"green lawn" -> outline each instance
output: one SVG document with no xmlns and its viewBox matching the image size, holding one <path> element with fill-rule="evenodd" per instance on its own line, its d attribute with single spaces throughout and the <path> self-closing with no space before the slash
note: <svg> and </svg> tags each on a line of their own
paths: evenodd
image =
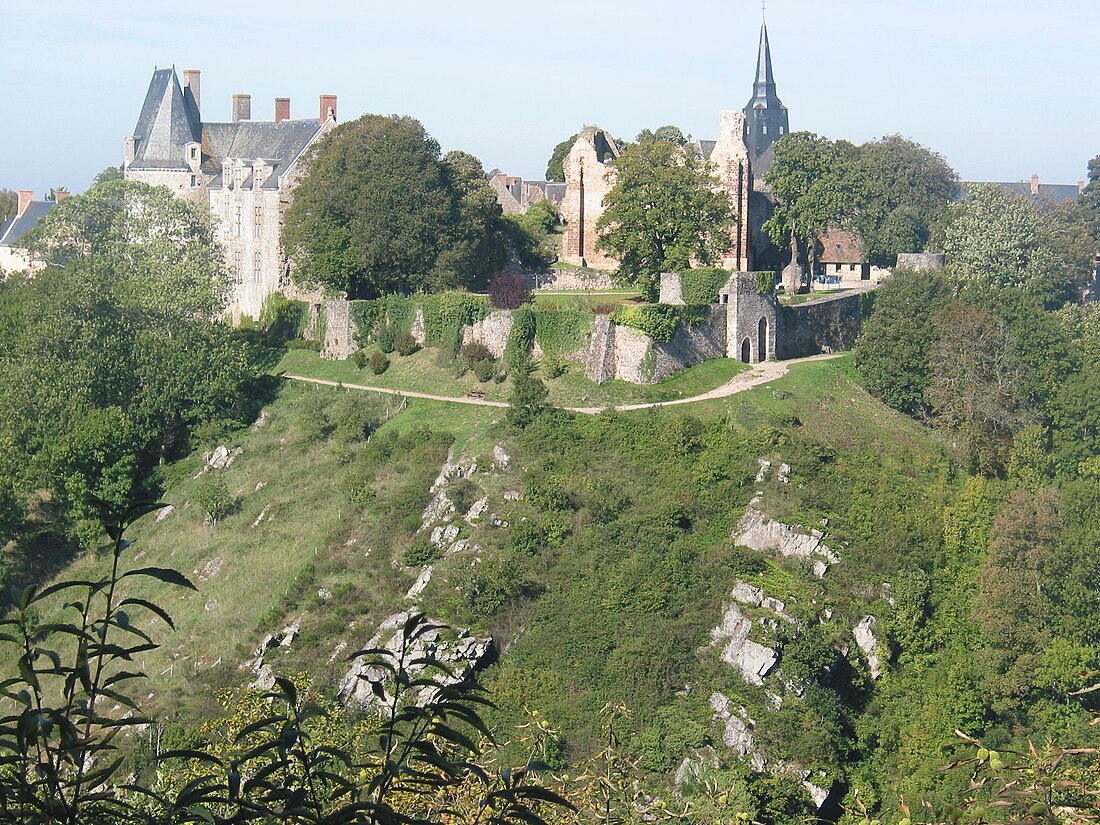
<svg viewBox="0 0 1100 825">
<path fill-rule="evenodd" d="M 544 308 L 553 306 L 590 312 L 601 307 L 612 307 L 626 303 L 636 304 L 644 303 L 639 292 L 628 290 L 617 290 L 605 292 L 598 291 L 575 290 L 577 291 L 564 291 L 538 292 L 533 295 L 533 304 Z"/>
<path fill-rule="evenodd" d="M 810 301 L 822 299 L 853 292 L 851 288 L 845 288 L 824 292 L 814 292 L 804 293 L 788 296 L 781 297 L 781 303 L 790 306 L 805 303 Z"/>
<path fill-rule="evenodd" d="M 510 381 L 479 383 L 471 372 L 460 373 L 458 365 L 441 363 L 438 350 L 424 349 L 406 358 L 392 353 L 390 368 L 380 376 L 373 375 L 369 369 L 359 370 L 351 359 L 336 361 L 322 359 L 317 353 L 309 350 L 289 350 L 273 371 L 360 385 L 460 398 L 473 389 L 481 391 L 487 400 L 509 401 L 512 386 Z M 715 359 L 679 372 L 657 385 L 642 386 L 615 379 L 600 386 L 585 378 L 582 365 L 570 363 L 564 376 L 546 381 L 550 392 L 549 401 L 558 406 L 604 406 L 672 400 L 704 393 L 722 385 L 748 366 L 731 359 Z"/>
</svg>

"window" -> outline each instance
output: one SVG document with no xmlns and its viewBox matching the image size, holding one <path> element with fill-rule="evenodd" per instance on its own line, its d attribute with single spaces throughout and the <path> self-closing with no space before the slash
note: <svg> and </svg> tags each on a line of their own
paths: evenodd
<svg viewBox="0 0 1100 825">
<path fill-rule="evenodd" d="M 768 131 L 768 128 L 766 124 L 762 126 L 762 134 L 767 135 Z"/>
<path fill-rule="evenodd" d="M 781 135 L 785 134 L 785 127 L 781 126 L 779 128 L 779 134 Z"/>
<path fill-rule="evenodd" d="M 855 271 L 855 264 L 853 263 L 854 264 L 849 264 L 849 271 Z"/>
<path fill-rule="evenodd" d="M 262 216 L 263 210 L 262 206 L 254 206 L 254 237 L 261 237 Z"/>
<path fill-rule="evenodd" d="M 197 187 L 197 176 L 195 175 L 191 175 L 191 187 L 193 188 Z"/>
<path fill-rule="evenodd" d="M 234 252 L 233 260 L 234 272 L 236 280 L 239 284 L 241 281 L 242 254 L 239 250 Z"/>
<path fill-rule="evenodd" d="M 197 151 L 198 151 L 197 147 L 191 147 L 190 151 L 190 155 L 191 159 L 197 159 Z"/>
<path fill-rule="evenodd" d="M 261 278 L 262 264 L 262 257 L 261 252 L 258 251 L 254 253 L 253 260 L 253 277 L 254 281 L 259 282 Z"/>
<path fill-rule="evenodd" d="M 242 210 L 241 206 L 237 205 L 235 212 L 235 236 L 240 237 L 241 232 Z"/>
<path fill-rule="evenodd" d="M 838 262 L 835 266 L 836 271 L 839 272 L 842 270 L 842 264 Z"/>
</svg>

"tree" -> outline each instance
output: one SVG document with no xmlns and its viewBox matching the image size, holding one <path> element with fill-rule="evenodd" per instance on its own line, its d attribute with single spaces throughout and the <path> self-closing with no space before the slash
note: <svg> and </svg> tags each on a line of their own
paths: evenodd
<svg viewBox="0 0 1100 825">
<path fill-rule="evenodd" d="M 687 142 L 687 138 L 679 128 L 673 125 L 666 125 L 657 128 L 656 130 L 644 129 L 635 137 L 635 143 L 641 143 L 655 140 L 668 141 L 674 143 L 679 146 L 683 146 Z"/>
<path fill-rule="evenodd" d="M 0 188 L 0 225 L 15 216 L 18 206 L 18 194 L 12 190 L 4 188 Z"/>
<path fill-rule="evenodd" d="M 937 339 L 929 354 L 930 378 L 924 392 L 934 423 L 959 435 L 965 442 L 972 470 L 987 474 L 996 474 L 1006 467 L 1014 433 L 1034 418 L 1024 396 L 1025 371 L 1013 348 L 1011 334 L 1005 324 L 987 312 L 957 301 L 942 309 L 933 319 Z"/>
<path fill-rule="evenodd" d="M 625 282 L 639 286 L 648 297 L 655 297 L 661 272 L 685 270 L 694 264 L 714 266 L 731 245 L 730 231 L 737 219 L 735 207 L 701 158 L 669 141 L 656 140 L 633 145 L 624 151 L 615 164 L 615 181 L 604 202 L 606 208 L 596 224 L 600 234 L 596 246 L 620 259 L 619 275 Z"/>
<path fill-rule="evenodd" d="M 94 179 L 92 186 L 95 187 L 103 183 L 114 181 L 123 180 L 123 173 L 121 168 L 116 166 L 109 166 L 98 172 Z"/>
<path fill-rule="evenodd" d="M 578 132 L 555 146 L 549 159 L 545 175 L 546 180 L 561 182 L 565 180 L 563 165 L 565 159 L 580 133 Z"/>
<path fill-rule="evenodd" d="M 477 160 L 466 153 L 452 153 L 441 159 L 439 145 L 413 117 L 368 115 L 335 128 L 316 148 L 286 216 L 282 244 L 294 265 L 293 278 L 299 283 L 347 294 L 350 298 L 373 298 L 388 293 L 484 284 L 501 260 L 499 209 Z"/>
<path fill-rule="evenodd" d="M 865 190 L 865 201 L 855 222 L 861 234 L 865 259 L 881 265 L 894 265 L 898 252 L 918 252 L 927 249 L 935 233 L 941 232 L 947 206 L 959 197 L 959 177 L 942 156 L 908 139 L 896 135 L 865 143 L 859 147 L 855 169 Z"/>
<path fill-rule="evenodd" d="M 533 374 L 528 364 L 528 369 L 521 369 L 513 372 L 513 391 L 506 417 L 511 425 L 523 430 L 532 423 L 549 408 L 546 401 L 549 391 L 545 384 Z"/>
<path fill-rule="evenodd" d="M 948 303 L 951 294 L 950 285 L 942 271 L 921 272 L 900 270 L 877 291 L 872 315 L 867 321 L 855 348 L 855 364 L 868 391 L 895 409 L 911 414 L 921 414 L 927 410 L 924 394 L 930 375 L 929 354 L 937 336 L 932 320 L 936 312 Z"/>
<path fill-rule="evenodd" d="M 495 308 L 512 310 L 517 308 L 530 300 L 531 296 L 531 291 L 525 279 L 520 275 L 509 273 L 504 273 L 495 277 L 489 284 L 489 291 L 492 303 Z"/>
<path fill-rule="evenodd" d="M 1023 290 L 1041 299 L 1048 305 L 1057 306 L 1075 297 L 1076 288 L 1063 260 L 1057 255 L 1042 215 L 1029 199 L 1009 193 L 994 184 L 982 184 L 970 188 L 965 199 L 951 209 L 943 246 L 950 268 L 961 286 L 973 284 L 980 288 L 1007 288 Z"/>
</svg>

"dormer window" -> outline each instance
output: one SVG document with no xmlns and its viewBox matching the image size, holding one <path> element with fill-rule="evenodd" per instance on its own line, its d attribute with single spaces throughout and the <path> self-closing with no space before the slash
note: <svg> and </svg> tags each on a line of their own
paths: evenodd
<svg viewBox="0 0 1100 825">
<path fill-rule="evenodd" d="M 190 150 L 190 156 L 192 160 L 197 159 L 198 155 L 198 148 L 193 146 Z"/>
</svg>

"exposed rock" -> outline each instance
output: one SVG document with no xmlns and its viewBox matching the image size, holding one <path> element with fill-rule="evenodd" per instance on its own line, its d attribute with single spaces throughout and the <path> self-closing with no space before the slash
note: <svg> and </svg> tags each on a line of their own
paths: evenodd
<svg viewBox="0 0 1100 825">
<path fill-rule="evenodd" d="M 743 604 L 747 604 L 755 606 L 759 606 L 765 597 L 764 591 L 758 588 L 739 580 L 733 589 L 731 596 L 734 600 Z"/>
<path fill-rule="evenodd" d="M 275 684 L 275 673 L 271 666 L 267 664 L 262 664 L 258 667 L 256 679 L 252 682 L 250 686 L 264 691 L 271 690 Z"/>
<path fill-rule="evenodd" d="M 319 600 L 326 601 L 332 598 L 332 591 L 326 587 L 318 588 L 317 595 Z"/>
<path fill-rule="evenodd" d="M 347 648 L 348 644 L 346 640 L 341 640 L 335 647 L 329 659 L 329 664 L 334 663 Z"/>
<path fill-rule="evenodd" d="M 444 552 L 447 557 L 466 551 L 471 551 L 479 556 L 483 549 L 481 546 L 469 540 L 461 540 L 455 542 Z"/>
<path fill-rule="evenodd" d="M 857 644 L 866 658 L 872 679 L 877 679 L 882 675 L 881 666 L 881 661 L 878 654 L 878 641 L 876 636 L 877 620 L 873 615 L 867 615 L 853 628 L 853 635 Z"/>
<path fill-rule="evenodd" d="M 786 484 L 790 484 L 790 476 L 792 469 L 789 464 L 783 463 L 780 466 L 777 478 L 780 483 Z"/>
<path fill-rule="evenodd" d="M 266 487 L 267 483 L 263 481 L 258 481 L 254 489 L 255 492 L 258 492 Z"/>
<path fill-rule="evenodd" d="M 228 467 L 232 464 L 236 457 L 243 453 L 243 448 L 237 447 L 231 450 L 224 445 L 220 445 L 206 456 L 206 464 L 207 468 L 217 470 L 224 469 Z"/>
<path fill-rule="evenodd" d="M 729 698 L 720 693 L 714 693 L 710 698 L 710 704 L 715 713 L 716 718 L 724 723 L 723 743 L 736 752 L 739 757 L 749 759 L 750 767 L 759 773 L 765 769 L 765 762 L 762 755 L 756 751 L 753 733 L 756 723 L 749 717 L 745 708 L 740 708 L 734 713 Z"/>
<path fill-rule="evenodd" d="M 172 515 L 176 509 L 174 505 L 168 505 L 160 510 L 154 521 L 159 522 L 163 521 Z"/>
<path fill-rule="evenodd" d="M 519 501 L 523 499 L 522 493 L 515 491 L 505 491 L 503 494 L 503 499 L 506 501 Z"/>
<path fill-rule="evenodd" d="M 435 527 L 432 531 L 430 538 L 431 543 L 442 549 L 454 543 L 459 534 L 459 528 L 457 525 L 449 524 Z"/>
<path fill-rule="evenodd" d="M 258 527 L 264 520 L 268 515 L 270 505 L 268 505 L 263 508 L 254 521 L 250 527 L 254 528 Z"/>
<path fill-rule="evenodd" d="M 218 605 L 218 600 L 210 600 L 205 603 L 204 608 L 207 612 L 217 609 Z"/>
<path fill-rule="evenodd" d="M 456 478 L 468 477 L 476 471 L 476 464 L 465 467 L 453 461 L 453 448 L 440 471 L 430 488 L 430 492 L 435 493 L 444 487 L 447 483 Z"/>
<path fill-rule="evenodd" d="M 200 582 L 205 581 L 218 573 L 224 565 L 224 560 L 220 557 L 215 557 L 206 563 L 197 574 L 197 577 Z"/>
<path fill-rule="evenodd" d="M 427 565 L 422 570 L 418 577 L 406 594 L 406 599 L 415 599 L 426 587 L 432 578 L 433 569 L 433 565 Z"/>
<path fill-rule="evenodd" d="M 756 483 L 761 483 L 765 481 L 772 465 L 770 461 L 762 458 L 758 458 L 757 461 L 759 468 L 758 472 L 755 478 Z"/>
<path fill-rule="evenodd" d="M 490 522 L 491 526 L 496 527 L 508 528 L 509 522 L 499 517 L 495 512 L 490 515 Z"/>
<path fill-rule="evenodd" d="M 268 423 L 269 417 L 269 413 L 266 408 L 261 410 L 260 414 L 256 421 L 251 425 L 250 430 L 253 432 L 263 428 Z"/>
<path fill-rule="evenodd" d="M 491 639 L 474 637 L 465 628 L 445 631 L 433 630 L 421 635 L 408 647 L 407 660 L 413 660 L 432 655 L 445 664 L 453 675 L 453 679 L 440 672 L 432 672 L 431 676 L 441 682 L 451 684 L 460 682 L 482 663 L 488 653 L 492 643 Z M 389 675 L 387 671 L 374 667 L 363 657 L 357 657 L 339 683 L 338 696 L 342 702 L 366 708 L 382 703 L 387 705 L 393 697 L 387 694 L 386 685 Z M 411 614 L 402 612 L 390 616 L 381 623 L 377 632 L 364 647 L 369 648 L 384 648 L 398 654 L 404 642 L 403 629 Z M 417 703 L 423 705 L 433 698 L 432 694 L 422 689 L 417 696 Z M 415 678 L 423 667 L 410 667 L 409 672 Z M 376 694 L 371 685 L 380 685 L 381 698 Z"/>
<path fill-rule="evenodd" d="M 770 518 L 758 508 L 761 499 L 753 498 L 732 535 L 733 543 L 760 551 L 776 550 L 783 556 L 805 559 L 813 564 L 814 572 L 820 579 L 828 569 L 828 565 L 839 563 L 839 557 L 822 542 L 823 536 L 809 534 Z"/>
<path fill-rule="evenodd" d="M 502 471 L 507 471 L 510 467 L 510 463 L 511 459 L 500 444 L 494 446 L 493 451 L 494 461 L 497 467 Z"/>
<path fill-rule="evenodd" d="M 720 657 L 723 661 L 737 668 L 746 682 L 756 685 L 762 685 L 764 676 L 777 664 L 778 656 L 777 651 L 747 639 L 753 623 L 744 616 L 737 604 L 728 607 L 720 625 L 711 631 L 711 646 L 723 645 Z"/>
<path fill-rule="evenodd" d="M 677 786 L 682 786 L 690 782 L 695 783 L 699 782 L 703 776 L 705 767 L 717 770 L 720 766 L 720 762 L 713 747 L 707 746 L 696 749 L 686 756 L 676 771 L 674 780 Z"/>
<path fill-rule="evenodd" d="M 815 784 L 808 779 L 803 779 L 800 783 L 802 787 L 806 789 L 818 810 L 823 806 L 830 793 L 830 791 Z"/>
<path fill-rule="evenodd" d="M 465 516 L 466 521 L 471 524 L 479 520 L 488 509 L 489 505 L 487 497 L 483 497 L 474 503 Z"/>
<path fill-rule="evenodd" d="M 423 512 L 421 518 L 422 523 L 419 530 L 425 530 L 433 523 L 450 515 L 455 512 L 455 507 L 443 490 L 438 490 Z"/>
</svg>

